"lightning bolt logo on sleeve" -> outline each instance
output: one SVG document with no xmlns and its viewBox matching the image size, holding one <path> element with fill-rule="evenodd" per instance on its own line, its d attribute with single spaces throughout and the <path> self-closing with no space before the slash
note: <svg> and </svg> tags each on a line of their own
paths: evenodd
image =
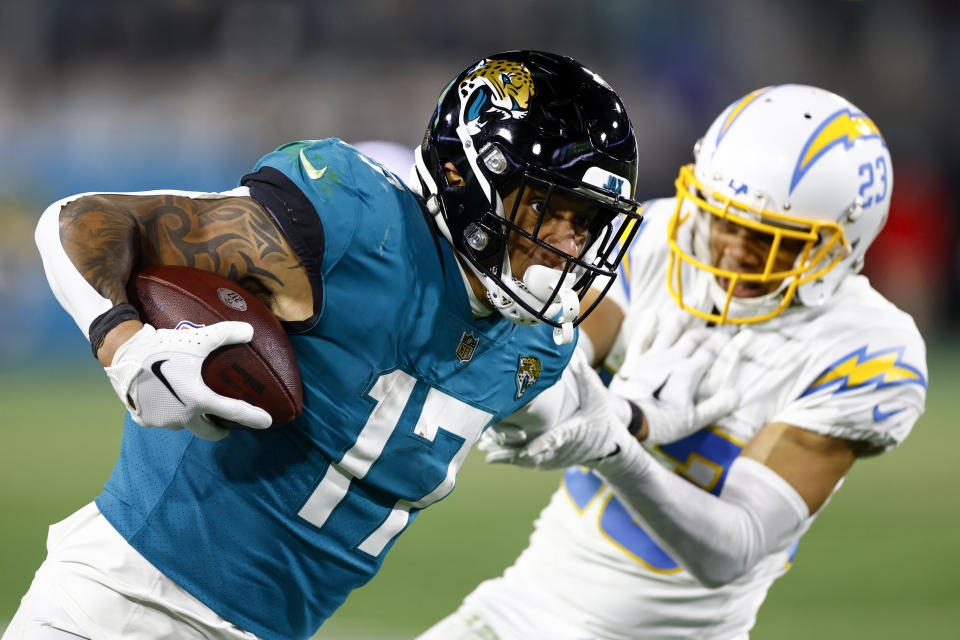
<svg viewBox="0 0 960 640">
<path fill-rule="evenodd" d="M 906 384 L 917 384 L 925 388 L 927 384 L 923 375 L 918 369 L 907 364 L 902 360 L 904 347 L 895 347 L 868 354 L 866 345 L 844 356 L 822 372 L 818 377 L 799 397 L 803 397 L 832 386 L 836 384 L 835 394 L 874 384 L 877 389 L 892 386 Z"/>
</svg>

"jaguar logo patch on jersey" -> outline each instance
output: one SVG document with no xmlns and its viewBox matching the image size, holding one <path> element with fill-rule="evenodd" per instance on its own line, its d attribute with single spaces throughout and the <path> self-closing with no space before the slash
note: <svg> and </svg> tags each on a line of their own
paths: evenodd
<svg viewBox="0 0 960 640">
<path fill-rule="evenodd" d="M 472 359 L 476 348 L 479 342 L 478 338 L 474 336 L 472 332 L 464 332 L 456 350 L 456 356 L 458 360 L 458 363 L 464 363 Z"/>
<path fill-rule="evenodd" d="M 906 384 L 917 384 L 926 388 L 926 381 L 923 375 L 918 369 L 902 362 L 904 347 L 896 347 L 871 353 L 867 352 L 866 345 L 844 356 L 825 370 L 799 397 L 803 397 L 832 386 L 836 384 L 835 394 L 874 384 L 878 389 L 890 386 Z"/>
<path fill-rule="evenodd" d="M 535 356 L 524 356 L 520 355 L 516 377 L 517 389 L 516 399 L 520 399 L 529 387 L 536 383 L 540 376 L 542 368 L 541 362 Z"/>
<path fill-rule="evenodd" d="M 519 63 L 505 60 L 484 59 L 463 79 L 458 88 L 462 107 L 461 120 L 468 128 L 471 134 L 476 134 L 490 122 L 525 117 L 532 97 L 536 92 L 531 74 L 525 66 Z"/>
</svg>

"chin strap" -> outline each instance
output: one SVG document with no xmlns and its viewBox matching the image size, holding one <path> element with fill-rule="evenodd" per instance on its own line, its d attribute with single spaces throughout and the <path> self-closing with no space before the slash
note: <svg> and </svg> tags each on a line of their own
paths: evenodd
<svg viewBox="0 0 960 640">
<path fill-rule="evenodd" d="M 580 300 L 572 285 L 576 279 L 575 273 L 568 273 L 563 277 L 562 271 L 539 265 L 533 265 L 527 268 L 523 282 L 513 277 L 502 280 L 502 286 L 489 277 L 484 276 L 484 284 L 487 291 L 487 297 L 496 310 L 511 321 L 523 325 L 536 325 L 542 321 L 522 306 L 518 299 L 535 309 L 542 309 L 554 291 L 558 289 L 556 297 L 543 315 L 559 322 L 562 326 L 554 328 L 553 337 L 556 344 L 568 344 L 573 340 L 574 332 L 573 321 L 578 317 L 580 310 Z"/>
</svg>

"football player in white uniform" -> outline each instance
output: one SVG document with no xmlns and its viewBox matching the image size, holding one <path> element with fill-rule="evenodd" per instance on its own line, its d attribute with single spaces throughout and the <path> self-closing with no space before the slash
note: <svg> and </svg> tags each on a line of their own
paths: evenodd
<svg viewBox="0 0 960 640">
<path fill-rule="evenodd" d="M 890 154 L 877 126 L 853 104 L 825 90 L 787 84 L 753 91 L 724 110 L 695 147 L 695 164 L 681 167 L 675 198 L 650 202 L 620 285 L 626 314 L 610 353 L 609 327 L 583 324 L 609 366 L 622 365 L 608 390 L 582 357 L 544 400 L 484 437 L 489 460 L 547 469 L 567 468 L 562 485 L 538 519 L 528 547 L 502 577 L 482 583 L 453 614 L 422 635 L 420 640 L 501 639 L 746 638 L 772 582 L 788 570 L 798 541 L 840 485 L 855 459 L 888 451 L 903 441 L 924 409 L 927 375 L 924 343 L 911 318 L 881 296 L 859 272 L 866 251 L 887 218 L 892 182 Z"/>
</svg>

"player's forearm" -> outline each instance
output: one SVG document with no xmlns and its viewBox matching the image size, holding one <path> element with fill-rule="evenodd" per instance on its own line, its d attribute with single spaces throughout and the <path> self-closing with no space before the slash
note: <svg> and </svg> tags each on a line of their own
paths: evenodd
<svg viewBox="0 0 960 640">
<path fill-rule="evenodd" d="M 79 274 L 102 296 L 116 305 L 127 302 L 126 285 L 132 270 L 137 251 L 138 225 L 133 214 L 104 195 L 88 195 L 68 203 L 62 207 L 59 216 L 59 237 L 64 250 Z"/>
<path fill-rule="evenodd" d="M 704 491 L 655 462 L 649 454 L 637 447 L 631 462 L 610 473 L 602 471 L 618 497 L 631 513 L 672 557 L 706 586 L 717 587 L 729 583 L 750 571 L 761 560 L 773 552 L 785 549 L 802 533 L 808 512 L 802 498 L 783 480 L 767 467 L 753 460 L 738 458 L 728 472 L 724 488 L 719 497 Z"/>
<path fill-rule="evenodd" d="M 126 285 L 134 269 L 153 264 L 174 264 L 208 269 L 251 287 L 269 303 L 276 314 L 287 319 L 308 318 L 313 306 L 306 271 L 269 216 L 249 195 L 245 187 L 221 193 L 192 192 L 171 190 L 131 193 L 85 194 L 61 200 L 48 207 L 41 218 L 35 235 L 50 286 L 57 298 L 91 342 L 99 360 L 107 358 L 97 348 L 108 345 L 107 336 L 121 322 L 140 320 L 135 310 L 127 302 Z M 123 334 L 110 334 L 111 342 Z"/>
<path fill-rule="evenodd" d="M 111 207 L 104 196 L 87 194 L 61 200 L 48 207 L 41 217 L 35 233 L 35 238 L 49 284 L 56 298 L 94 345 L 94 354 L 107 332 L 122 321 L 138 319 L 136 312 L 128 304 L 125 289 L 136 255 L 137 226 L 133 216 L 116 207 Z"/>
</svg>

